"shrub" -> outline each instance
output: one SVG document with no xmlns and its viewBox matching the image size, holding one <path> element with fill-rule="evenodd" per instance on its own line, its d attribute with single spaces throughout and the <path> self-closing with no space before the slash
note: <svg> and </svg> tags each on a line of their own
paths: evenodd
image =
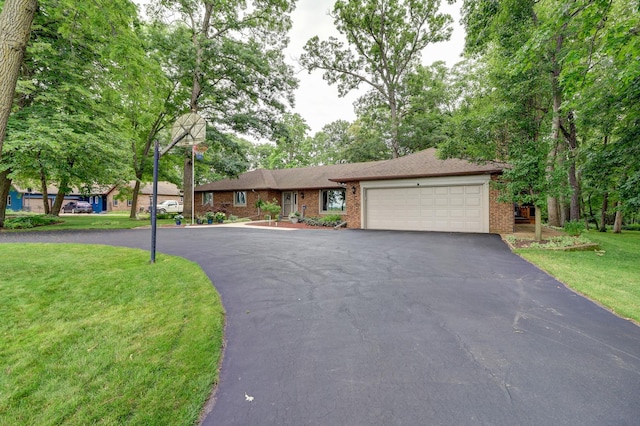
<svg viewBox="0 0 640 426">
<path fill-rule="evenodd" d="M 263 202 L 262 207 L 262 209 L 270 215 L 272 219 L 277 219 L 278 216 L 281 210 L 281 206 L 277 204 L 277 200 L 275 199 L 274 198 L 273 202 Z"/>
<path fill-rule="evenodd" d="M 566 222 L 564 226 L 564 231 L 568 234 L 573 236 L 577 236 L 583 233 L 585 229 L 585 225 L 581 222 L 577 221 L 569 221 L 571 222 Z"/>
<path fill-rule="evenodd" d="M 323 221 L 329 223 L 334 223 L 338 224 L 342 222 L 344 220 L 343 219 L 342 215 L 338 214 L 329 214 L 331 215 L 327 215 L 322 218 Z"/>
<path fill-rule="evenodd" d="M 635 231 L 640 231 L 640 223 L 634 223 L 636 224 L 631 224 L 625 225 L 621 228 L 624 230 Z"/>
<path fill-rule="evenodd" d="M 332 215 L 328 215 L 323 217 L 306 217 L 301 221 L 304 223 L 311 226 L 320 226 L 333 227 L 338 225 L 343 222 L 343 217 L 337 213 Z"/>
<path fill-rule="evenodd" d="M 229 215 L 228 219 L 232 222 L 236 222 L 238 219 L 238 217 L 234 215 Z"/>
<path fill-rule="evenodd" d="M 304 217 L 301 221 L 301 222 L 311 226 L 320 226 L 320 218 L 316 217 L 313 217 L 309 216 L 310 217 Z"/>
<path fill-rule="evenodd" d="M 22 216 L 7 218 L 4 223 L 4 227 L 7 229 L 26 229 L 40 226 L 44 226 L 53 224 L 61 222 L 59 218 L 53 216 L 43 215 L 33 215 L 29 216 Z"/>
</svg>

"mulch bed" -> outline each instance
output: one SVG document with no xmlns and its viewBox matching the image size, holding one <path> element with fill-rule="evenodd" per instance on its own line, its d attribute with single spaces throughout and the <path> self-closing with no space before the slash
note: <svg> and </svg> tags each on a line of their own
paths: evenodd
<svg viewBox="0 0 640 426">
<path fill-rule="evenodd" d="M 317 226 L 313 226 L 300 222 L 296 223 L 292 223 L 287 221 L 281 221 L 277 222 L 253 222 L 247 223 L 247 226 L 252 226 L 275 227 L 284 228 L 303 229 L 307 229 L 322 230 L 320 229 L 329 230 L 333 230 L 333 227 Z"/>
<path fill-rule="evenodd" d="M 545 248 L 546 250 L 567 251 L 576 251 L 591 250 L 595 250 L 599 249 L 599 245 L 595 243 L 590 243 L 586 244 L 576 244 L 571 246 L 561 247 L 551 247 Z M 513 248 L 511 249 L 529 248 L 531 244 L 537 242 L 529 239 L 517 239 L 513 242 L 506 242 Z M 537 243 L 543 245 L 552 241 L 548 239 L 543 239 Z"/>
</svg>

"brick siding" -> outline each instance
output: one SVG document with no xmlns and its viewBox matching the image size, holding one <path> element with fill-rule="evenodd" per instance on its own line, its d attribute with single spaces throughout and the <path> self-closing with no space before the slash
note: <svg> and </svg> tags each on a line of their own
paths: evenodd
<svg viewBox="0 0 640 426">
<path fill-rule="evenodd" d="M 346 213 L 345 220 L 346 218 L 348 228 L 361 228 L 361 188 L 359 182 L 352 182 L 347 185 L 346 192 Z M 355 195 L 354 192 L 354 187 L 355 189 Z"/>
<path fill-rule="evenodd" d="M 494 187 L 493 182 L 498 181 L 499 177 L 498 175 L 492 175 L 492 182 L 490 183 L 489 196 L 489 233 L 509 233 L 514 232 L 515 224 L 513 203 L 504 203 L 498 201 L 499 194 L 499 190 Z"/>
</svg>

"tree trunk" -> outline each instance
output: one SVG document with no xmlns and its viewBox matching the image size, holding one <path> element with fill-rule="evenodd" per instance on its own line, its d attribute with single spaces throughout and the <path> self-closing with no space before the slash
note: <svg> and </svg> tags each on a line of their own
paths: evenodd
<svg viewBox="0 0 640 426">
<path fill-rule="evenodd" d="M 539 206 L 535 206 L 535 214 L 534 212 L 535 218 L 535 230 L 534 235 L 535 241 L 539 241 L 538 242 L 542 240 L 542 223 L 541 225 L 542 220 L 541 209 Z"/>
<path fill-rule="evenodd" d="M 583 210 L 581 213 L 582 217 L 584 217 L 585 226 L 585 230 L 589 231 L 590 229 L 590 220 L 594 220 L 595 222 L 595 219 L 593 215 L 591 203 L 591 196 L 590 194 L 587 202 L 585 202 L 584 199 L 581 199 L 581 205 Z M 587 203 L 589 208 L 589 212 L 586 211 Z M 596 229 L 597 227 L 597 221 L 596 223 Z"/>
<path fill-rule="evenodd" d="M 599 232 L 606 232 L 606 216 L 608 208 L 608 198 L 609 194 L 606 190 L 603 195 L 603 199 L 601 211 L 601 217 L 600 224 L 599 229 L 598 227 Z M 608 134 L 604 136 L 603 144 L 606 148 L 609 138 Z"/>
<path fill-rule="evenodd" d="M 561 112 L 562 94 L 559 82 L 560 71 L 560 66 L 558 62 L 558 55 L 562 47 L 564 39 L 564 35 L 560 34 L 556 36 L 556 45 L 555 52 L 551 59 L 552 65 L 551 77 L 553 114 L 552 118 L 551 137 L 552 148 L 550 152 L 547 164 L 547 170 L 548 178 L 552 178 L 554 172 L 556 168 L 560 146 Z M 557 198 L 554 196 L 548 196 L 548 225 L 557 227 L 561 226 L 560 211 Z"/>
<path fill-rule="evenodd" d="M 609 193 L 605 192 L 603 196 L 603 201 L 601 210 L 601 214 L 599 231 L 602 232 L 606 232 L 606 218 L 608 207 L 608 199 Z"/>
<path fill-rule="evenodd" d="M 52 205 L 51 211 L 51 215 L 55 216 L 59 216 L 63 203 L 65 195 L 65 193 L 61 191 L 58 191 L 54 200 L 53 207 Z"/>
<path fill-rule="evenodd" d="M 390 95 L 390 99 L 389 103 L 391 116 L 391 139 L 392 157 L 397 159 L 400 155 L 399 138 L 399 122 L 398 115 L 397 106 L 395 98 L 395 93 L 391 92 Z"/>
<path fill-rule="evenodd" d="M 130 219 L 134 219 L 137 218 L 138 202 L 138 195 L 140 190 L 141 182 L 140 184 L 140 179 L 137 175 L 139 174 L 137 172 L 136 174 L 136 178 L 132 194 L 132 203 L 130 213 Z"/>
<path fill-rule="evenodd" d="M 569 220 L 576 222 L 580 220 L 580 188 L 579 181 L 576 169 L 576 158 L 578 145 L 577 132 L 573 110 L 568 115 L 567 120 L 569 127 L 569 131 L 564 133 L 569 149 L 568 161 L 571 163 L 568 170 L 568 179 L 571 190 Z"/>
<path fill-rule="evenodd" d="M 40 173 L 40 178 L 42 198 L 43 206 L 43 210 L 46 215 L 48 215 L 51 213 L 50 209 L 48 193 L 47 180 L 46 175 L 43 168 L 41 166 Z"/>
<path fill-rule="evenodd" d="M 194 30 L 192 41 L 194 45 L 195 55 L 195 66 L 193 75 L 192 90 L 190 101 L 190 109 L 192 113 L 197 113 L 199 109 L 198 101 L 202 91 L 201 81 L 203 74 L 201 69 L 202 63 L 203 49 L 200 42 L 199 36 L 207 37 L 211 24 L 211 19 L 214 5 L 209 3 L 205 3 L 205 11 L 201 27 L 199 32 Z M 184 160 L 183 178 L 184 204 L 183 215 L 187 218 L 192 218 L 194 213 L 192 210 L 193 176 L 193 151 L 190 149 Z"/>
<path fill-rule="evenodd" d="M 0 228 L 4 227 L 4 221 L 6 216 L 7 201 L 12 181 L 8 176 L 11 170 L 8 169 L 0 172 Z"/>
<path fill-rule="evenodd" d="M 621 233 L 622 229 L 623 216 L 622 211 L 622 205 L 621 201 L 617 201 L 617 206 L 614 224 L 613 231 L 615 233 Z"/>
<path fill-rule="evenodd" d="M 69 187 L 69 182 L 67 178 L 65 178 L 58 183 L 58 191 L 55 197 L 51 210 L 51 215 L 55 216 L 59 216 L 64 200 L 65 195 L 71 191 Z M 68 165 L 71 169 L 72 164 Z"/>
<path fill-rule="evenodd" d="M 31 26 L 37 7 L 37 0 L 6 0 L 0 14 L 0 76 L 0 131 L 0 161 L 8 122 L 14 99 L 16 86 L 30 34 Z"/>
</svg>

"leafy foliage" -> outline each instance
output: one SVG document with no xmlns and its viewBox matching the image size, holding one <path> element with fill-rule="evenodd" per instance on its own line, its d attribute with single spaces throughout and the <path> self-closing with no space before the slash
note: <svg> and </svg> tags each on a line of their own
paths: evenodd
<svg viewBox="0 0 640 426">
<path fill-rule="evenodd" d="M 388 119 L 384 121 L 387 128 L 385 140 L 395 157 L 400 156 L 399 129 L 402 114 L 401 110 L 400 93 L 407 75 L 415 69 L 419 62 L 420 52 L 429 44 L 449 39 L 451 32 L 449 25 L 452 20 L 450 16 L 438 13 L 440 0 L 382 0 L 339 0 L 334 4 L 333 13 L 335 28 L 346 38 L 348 46 L 334 36 L 322 41 L 316 36 L 310 39 L 304 47 L 305 52 L 300 58 L 301 65 L 309 71 L 322 70 L 324 79 L 330 84 L 336 84 L 341 97 L 365 83 L 373 90 L 361 102 L 369 104 L 368 109 L 375 109 L 375 105 L 386 110 Z"/>
<path fill-rule="evenodd" d="M 301 221 L 304 223 L 311 226 L 315 226 L 334 227 L 342 223 L 345 219 L 339 214 L 332 214 L 319 217 L 306 217 Z"/>
<path fill-rule="evenodd" d="M 40 226 L 44 226 L 60 222 L 60 218 L 44 215 L 31 215 L 27 216 L 20 216 L 7 218 L 4 223 L 4 227 L 7 229 L 26 229 Z"/>
<path fill-rule="evenodd" d="M 272 202 L 266 201 L 262 202 L 260 207 L 264 212 L 268 213 L 272 220 L 273 219 L 277 219 L 281 211 L 281 207 L 278 203 L 278 201 L 274 198 Z"/>
</svg>

